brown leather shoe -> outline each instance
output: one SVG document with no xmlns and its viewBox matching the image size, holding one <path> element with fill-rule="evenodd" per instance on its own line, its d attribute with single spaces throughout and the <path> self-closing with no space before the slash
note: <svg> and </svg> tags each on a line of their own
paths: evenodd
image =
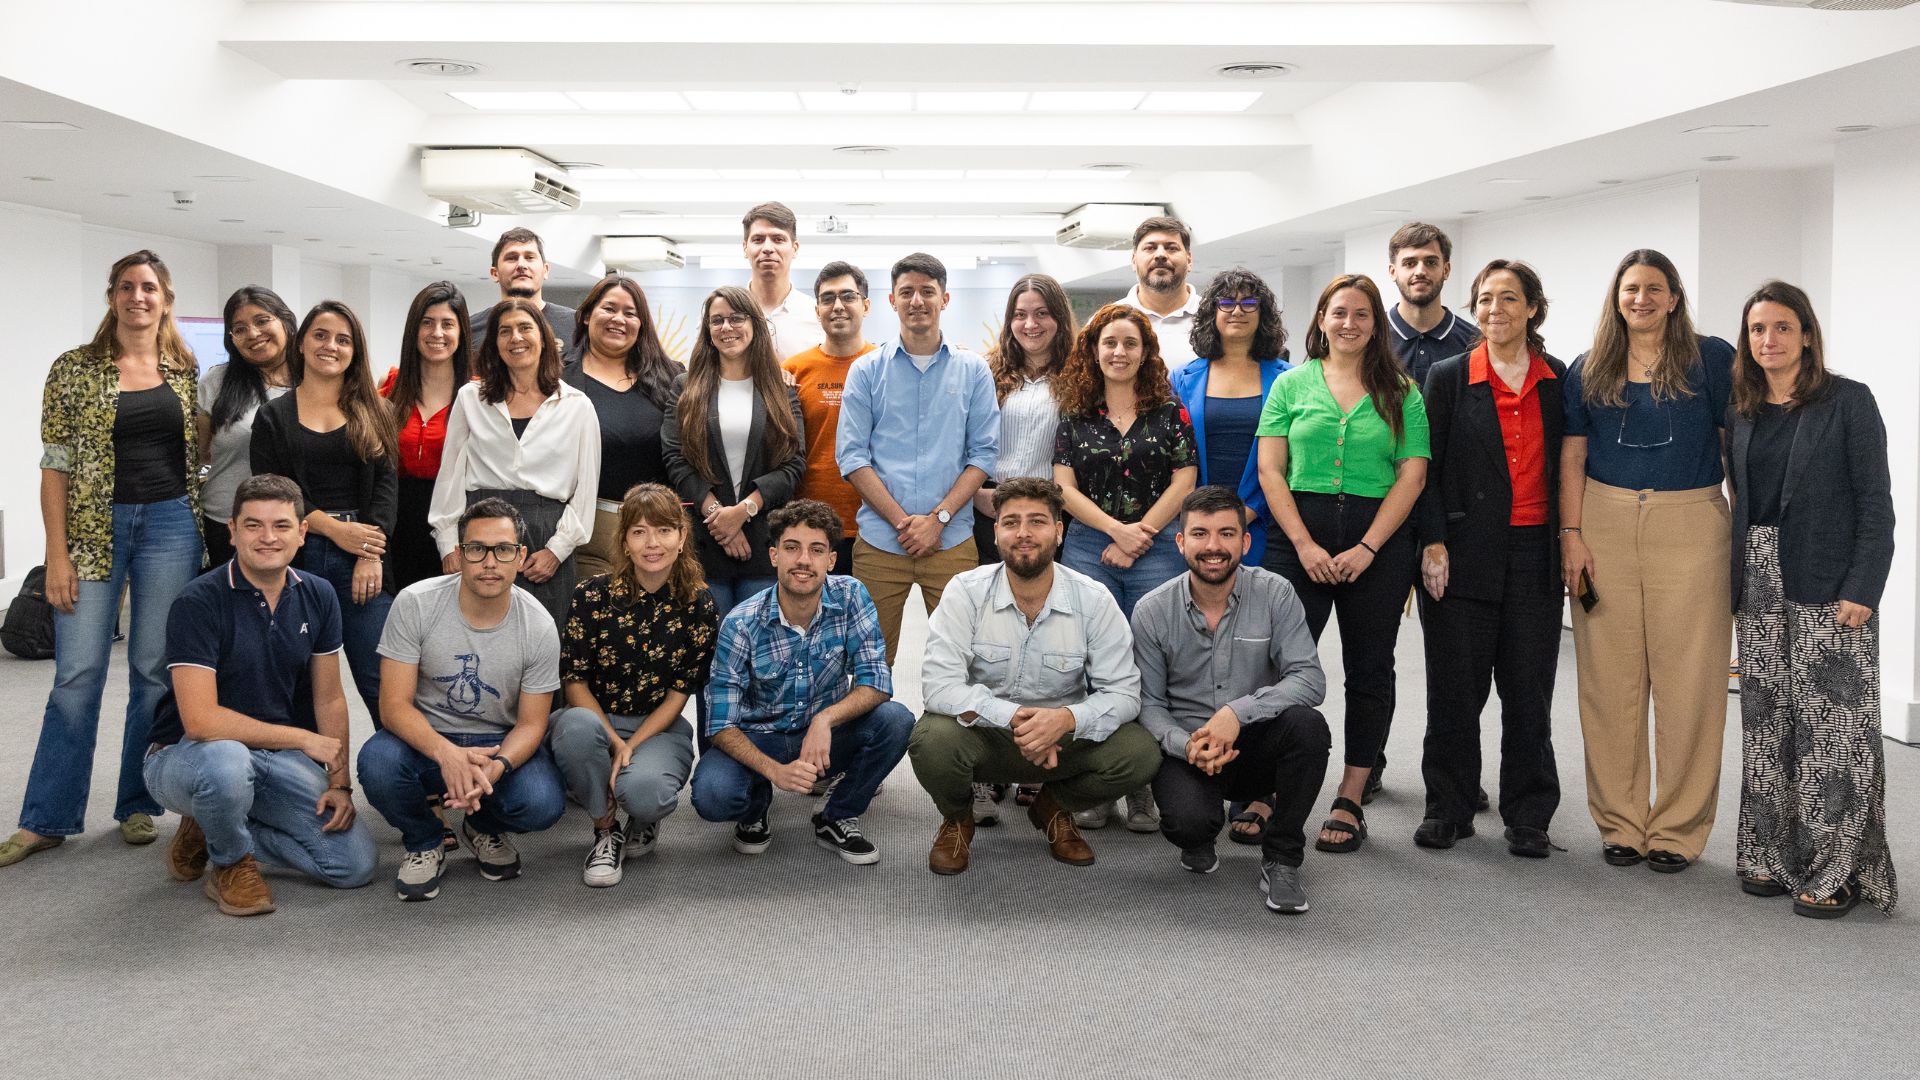
<svg viewBox="0 0 1920 1080">
<path fill-rule="evenodd" d="M 958 818 L 950 818 L 943 820 L 928 857 L 929 869 L 936 874 L 952 876 L 964 872 L 969 866 L 970 844 L 975 832 L 975 821 L 971 815 Z"/>
<path fill-rule="evenodd" d="M 249 854 L 230 866 L 213 868 L 213 872 L 207 877 L 204 889 L 209 898 L 213 899 L 223 913 L 234 916 L 249 916 L 273 912 L 275 907 L 269 887 L 261 875 L 258 864 Z"/>
<path fill-rule="evenodd" d="M 210 858 L 203 830 L 192 816 L 183 816 L 167 851 L 167 867 L 170 875 L 175 881 L 189 882 L 200 878 Z"/>
<path fill-rule="evenodd" d="M 1045 833 L 1053 856 L 1057 860 L 1077 867 L 1094 864 L 1095 855 L 1082 836 L 1070 813 L 1061 807 L 1047 787 L 1043 786 L 1035 801 L 1027 810 L 1030 822 Z"/>
</svg>

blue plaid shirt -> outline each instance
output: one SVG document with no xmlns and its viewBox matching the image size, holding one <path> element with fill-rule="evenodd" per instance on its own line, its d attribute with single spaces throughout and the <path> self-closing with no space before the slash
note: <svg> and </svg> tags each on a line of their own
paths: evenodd
<svg viewBox="0 0 1920 1080">
<path fill-rule="evenodd" d="M 731 726 L 749 732 L 788 732 L 804 730 L 817 713 L 843 699 L 854 685 L 866 685 L 891 696 L 892 686 L 877 611 L 864 585 L 850 576 L 829 575 L 824 581 L 819 612 L 804 633 L 785 623 L 778 604 L 778 587 L 766 589 L 735 607 L 722 621 L 707 690 L 709 736 Z"/>
</svg>

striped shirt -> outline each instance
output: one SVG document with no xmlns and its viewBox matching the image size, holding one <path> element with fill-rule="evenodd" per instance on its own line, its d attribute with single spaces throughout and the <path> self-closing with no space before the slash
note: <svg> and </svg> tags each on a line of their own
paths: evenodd
<svg viewBox="0 0 1920 1080">
<path fill-rule="evenodd" d="M 1059 419 L 1049 375 L 1038 379 L 1024 378 L 1022 385 L 1010 391 L 1002 403 L 998 461 L 991 474 L 997 484 L 1016 477 L 1038 477 L 1050 479 L 1056 429 Z"/>
<path fill-rule="evenodd" d="M 766 589 L 736 606 L 722 622 L 707 689 L 709 737 L 730 726 L 749 732 L 790 732 L 804 730 L 819 712 L 845 698 L 853 686 L 864 684 L 891 696 L 892 686 L 877 610 L 864 585 L 850 576 L 829 575 L 822 586 L 819 609 L 809 627 L 799 629 L 786 621 L 778 602 L 778 587 Z"/>
</svg>

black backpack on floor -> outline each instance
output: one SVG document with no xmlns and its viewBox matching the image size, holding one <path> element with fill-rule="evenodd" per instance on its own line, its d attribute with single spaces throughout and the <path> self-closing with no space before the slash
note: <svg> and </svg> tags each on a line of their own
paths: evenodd
<svg viewBox="0 0 1920 1080">
<path fill-rule="evenodd" d="M 54 612 L 45 595 L 46 567 L 37 565 L 27 575 L 16 597 L 7 609 L 4 622 L 0 624 L 0 645 L 13 654 L 26 659 L 41 660 L 54 658 Z"/>
</svg>

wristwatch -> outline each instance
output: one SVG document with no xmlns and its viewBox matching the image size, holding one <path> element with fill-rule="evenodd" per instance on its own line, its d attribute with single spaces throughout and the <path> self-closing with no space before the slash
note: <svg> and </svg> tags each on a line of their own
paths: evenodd
<svg viewBox="0 0 1920 1080">
<path fill-rule="evenodd" d="M 936 519 L 940 524 L 944 525 L 948 523 L 952 520 L 952 513 L 944 508 L 939 508 L 935 514 Z"/>
</svg>

